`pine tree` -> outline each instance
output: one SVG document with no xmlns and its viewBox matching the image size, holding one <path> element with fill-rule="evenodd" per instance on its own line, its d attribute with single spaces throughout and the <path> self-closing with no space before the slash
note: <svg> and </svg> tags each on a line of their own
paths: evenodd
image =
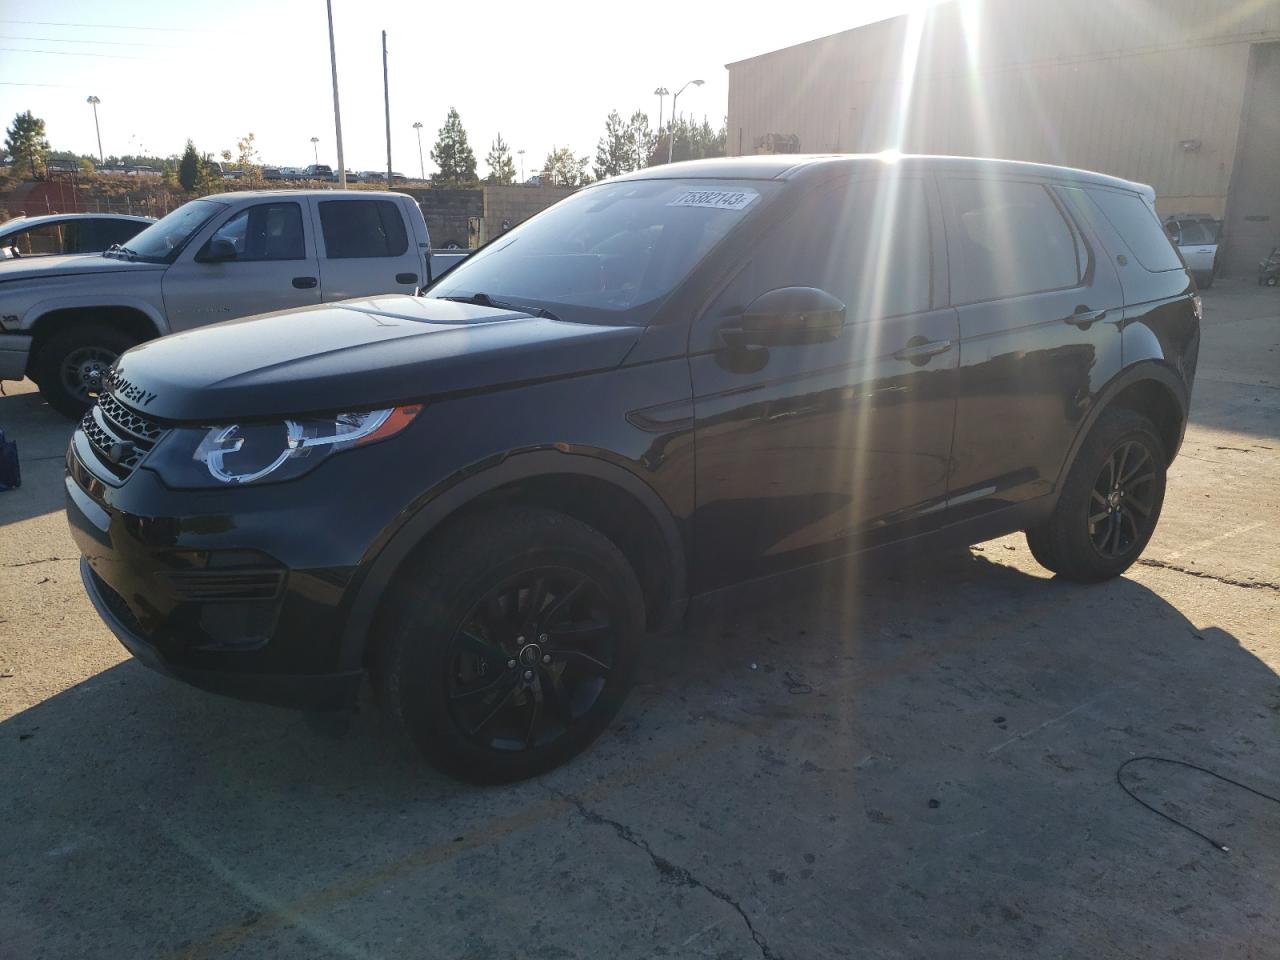
<svg viewBox="0 0 1280 960">
<path fill-rule="evenodd" d="M 433 183 L 454 185 L 474 183 L 477 178 L 475 154 L 470 147 L 457 108 L 450 108 L 445 124 L 439 129 L 437 142 L 430 152 L 431 159 L 439 166 L 439 173 L 432 175 Z"/>
<path fill-rule="evenodd" d="M 45 135 L 45 120 L 35 117 L 29 110 L 16 115 L 11 125 L 6 132 L 5 148 L 16 160 L 15 168 L 25 161 L 29 168 L 33 179 L 37 176 L 38 166 L 44 164 L 50 147 Z"/>
<path fill-rule="evenodd" d="M 655 162 L 653 156 L 658 140 L 656 135 L 650 128 L 648 115 L 640 109 L 632 114 L 628 123 L 627 134 L 629 145 L 634 153 L 634 169 L 640 169 L 651 165 Z"/>
<path fill-rule="evenodd" d="M 194 191 L 201 180 L 202 166 L 201 158 L 196 149 L 192 140 L 188 139 L 178 167 L 178 178 L 183 189 L 189 192 Z"/>
<path fill-rule="evenodd" d="M 496 140 L 492 142 L 491 147 L 485 161 L 490 171 L 486 182 L 498 184 L 512 184 L 516 178 L 516 170 L 509 146 L 498 133 Z"/>
<path fill-rule="evenodd" d="M 612 110 L 607 117 L 605 135 L 598 141 L 594 166 L 595 175 L 597 179 L 615 176 L 635 169 L 635 152 L 631 144 L 629 135 L 630 131 L 616 110 Z"/>
</svg>

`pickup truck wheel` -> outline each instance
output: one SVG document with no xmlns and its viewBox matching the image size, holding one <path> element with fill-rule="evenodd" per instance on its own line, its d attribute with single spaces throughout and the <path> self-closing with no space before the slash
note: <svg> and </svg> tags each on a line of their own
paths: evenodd
<svg viewBox="0 0 1280 960">
<path fill-rule="evenodd" d="M 456 523 L 417 557 L 398 580 L 380 636 L 375 673 L 384 704 L 396 716 L 429 762 L 450 774 L 477 783 L 503 783 L 536 776 L 568 760 L 596 739 L 616 714 L 627 692 L 644 620 L 642 593 L 632 568 L 615 545 L 596 530 L 572 518 L 545 509 L 515 507 Z"/>
<path fill-rule="evenodd" d="M 34 361 L 34 379 L 48 404 L 63 415 L 73 419 L 78 419 L 95 400 L 112 365 L 122 353 L 138 341 L 125 332 L 99 325 L 78 325 L 59 332 L 44 343 Z"/>
<path fill-rule="evenodd" d="M 1083 582 L 1095 582 L 1118 576 L 1137 560 L 1154 532 L 1164 499 L 1168 459 L 1156 428 L 1148 418 L 1132 410 L 1119 408 L 1105 411 L 1091 430 L 1068 473 L 1055 509 L 1044 524 L 1025 533 L 1032 554 L 1041 565 L 1067 579 Z"/>
</svg>

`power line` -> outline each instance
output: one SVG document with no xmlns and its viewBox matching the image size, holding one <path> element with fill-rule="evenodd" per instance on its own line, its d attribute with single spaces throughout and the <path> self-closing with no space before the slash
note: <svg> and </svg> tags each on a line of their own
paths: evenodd
<svg viewBox="0 0 1280 960">
<path fill-rule="evenodd" d="M 137 26 L 113 24 L 65 22 L 32 21 L 0 18 L 0 23 L 10 23 L 28 25 L 66 27 L 76 27 L 100 29 L 116 29 L 173 32 L 202 33 L 203 31 L 188 28 L 171 28 L 147 26 Z"/>
<path fill-rule="evenodd" d="M 25 53 L 30 54 L 40 54 L 85 57 L 110 58 L 117 59 L 142 60 L 157 62 L 163 62 L 159 58 L 85 52 L 71 51 L 61 51 L 18 48 L 0 47 L 0 51 Z"/>
<path fill-rule="evenodd" d="M 8 35 L 0 35 L 0 39 L 39 42 L 48 42 L 139 47 L 146 47 L 166 49 L 193 49 L 195 48 L 164 43 L 154 43 L 123 41 L 88 40 L 48 37 L 39 37 Z"/>
<path fill-rule="evenodd" d="M 74 85 L 60 84 L 32 83 L 26 82 L 0 81 L 0 85 L 12 86 L 35 87 L 52 87 L 73 89 Z"/>
</svg>

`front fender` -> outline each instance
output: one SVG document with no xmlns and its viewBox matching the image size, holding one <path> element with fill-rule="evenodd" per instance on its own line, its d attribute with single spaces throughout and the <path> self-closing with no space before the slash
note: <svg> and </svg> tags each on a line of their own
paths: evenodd
<svg viewBox="0 0 1280 960">
<path fill-rule="evenodd" d="M 66 294 L 41 299 L 30 307 L 23 316 L 21 326 L 25 329 L 33 329 L 42 318 L 53 312 L 71 309 L 129 309 L 143 314 L 151 324 L 157 337 L 169 332 L 167 318 L 157 306 L 142 296 L 97 291 L 92 293 Z"/>
<path fill-rule="evenodd" d="M 678 604 L 685 597 L 686 567 L 681 537 L 673 515 L 657 493 L 639 477 L 622 467 L 590 455 L 543 449 L 512 454 L 477 471 L 468 471 L 462 478 L 446 482 L 384 540 L 371 548 L 361 567 L 368 570 L 355 588 L 340 641 L 340 662 L 343 669 L 357 669 L 362 665 L 367 639 L 379 606 L 395 574 L 412 551 L 434 529 L 478 497 L 516 481 L 556 474 L 570 474 L 606 481 L 632 496 L 647 510 L 659 528 L 667 551 L 672 587 L 668 607 Z"/>
</svg>

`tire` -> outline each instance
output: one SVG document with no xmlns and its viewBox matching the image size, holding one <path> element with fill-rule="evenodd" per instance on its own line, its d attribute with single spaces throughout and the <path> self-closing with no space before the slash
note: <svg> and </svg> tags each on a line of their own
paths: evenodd
<svg viewBox="0 0 1280 960">
<path fill-rule="evenodd" d="M 387 615 L 378 630 L 374 675 L 382 701 L 431 764 L 460 779 L 486 784 L 516 781 L 541 774 L 561 764 L 587 747 L 616 715 L 630 685 L 644 620 L 644 601 L 635 573 L 619 549 L 599 532 L 574 519 L 543 508 L 511 507 L 452 524 L 407 566 L 393 588 Z"/>
<path fill-rule="evenodd" d="M 1097 582 L 1120 575 L 1138 559 L 1156 528 L 1164 498 L 1168 458 L 1156 428 L 1148 418 L 1133 410 L 1115 408 L 1104 411 L 1089 433 L 1067 475 L 1053 513 L 1042 525 L 1026 532 L 1027 542 L 1038 563 L 1066 579 L 1082 582 Z M 1118 486 L 1112 482 L 1118 470 L 1123 481 Z"/>
<path fill-rule="evenodd" d="M 33 362 L 33 379 L 38 385 L 42 395 L 51 407 L 68 418 L 78 419 L 94 401 L 105 375 L 120 354 L 139 341 L 123 331 L 99 324 L 79 324 L 57 332 L 41 347 Z"/>
</svg>

